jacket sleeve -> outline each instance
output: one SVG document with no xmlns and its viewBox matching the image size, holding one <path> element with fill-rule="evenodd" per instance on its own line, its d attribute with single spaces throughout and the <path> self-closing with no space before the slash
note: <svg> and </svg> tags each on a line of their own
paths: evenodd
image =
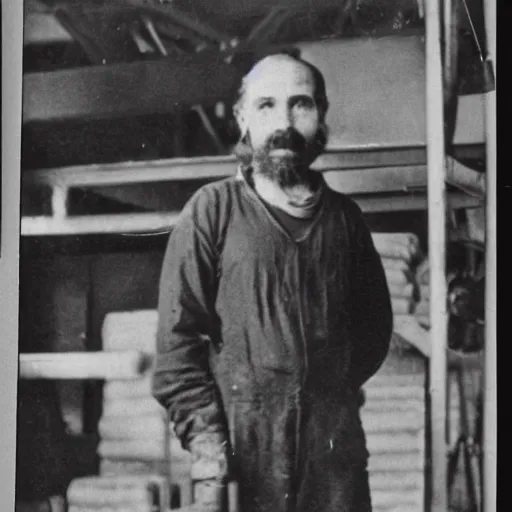
<svg viewBox="0 0 512 512">
<path fill-rule="evenodd" d="M 189 449 L 191 441 L 199 434 L 227 433 L 225 418 L 216 384 L 209 366 L 209 348 L 206 336 L 210 336 L 215 320 L 214 305 L 216 293 L 216 257 L 207 222 L 200 222 L 191 203 L 185 208 L 170 236 L 163 262 L 159 293 L 159 319 L 157 335 L 157 353 L 152 385 L 153 395 L 168 412 L 177 436 L 185 449 Z"/>
<path fill-rule="evenodd" d="M 377 372 L 387 355 L 392 335 L 393 319 L 390 296 L 382 261 L 375 248 L 370 231 L 365 222 L 361 210 L 356 205 L 356 210 L 353 220 L 352 265 L 349 308 L 351 319 L 351 326 L 353 338 L 352 361 L 351 367 L 352 379 L 356 389 L 361 387 L 367 380 Z"/>
</svg>

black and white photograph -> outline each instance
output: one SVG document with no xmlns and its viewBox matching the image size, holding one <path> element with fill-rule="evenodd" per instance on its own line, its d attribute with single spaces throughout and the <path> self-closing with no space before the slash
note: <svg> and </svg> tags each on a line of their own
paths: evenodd
<svg viewBox="0 0 512 512">
<path fill-rule="evenodd" d="M 496 2 L 485 0 L 24 0 L 22 9 L 21 96 L 19 162 L 5 169 L 2 144 L 2 174 L 19 175 L 19 246 L 15 461 L 14 512 L 496 512 Z"/>
</svg>

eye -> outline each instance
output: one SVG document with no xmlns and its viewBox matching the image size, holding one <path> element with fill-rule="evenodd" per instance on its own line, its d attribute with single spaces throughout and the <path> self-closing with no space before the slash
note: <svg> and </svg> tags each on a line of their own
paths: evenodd
<svg viewBox="0 0 512 512">
<path fill-rule="evenodd" d="M 293 105 L 294 107 L 299 109 L 310 110 L 313 108 L 314 104 L 313 100 L 311 98 L 307 97 L 300 97 L 295 100 Z"/>
<path fill-rule="evenodd" d="M 264 100 L 258 104 L 258 110 L 265 110 L 273 107 L 273 101 L 271 100 Z"/>
</svg>

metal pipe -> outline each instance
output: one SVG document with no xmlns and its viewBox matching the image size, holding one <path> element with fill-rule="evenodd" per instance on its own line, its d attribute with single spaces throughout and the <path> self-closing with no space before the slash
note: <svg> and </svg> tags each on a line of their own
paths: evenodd
<svg viewBox="0 0 512 512">
<path fill-rule="evenodd" d="M 496 510 L 497 416 L 497 382 L 496 377 L 497 367 L 496 296 L 496 264 L 497 254 L 496 237 L 497 233 L 496 208 L 497 179 L 496 128 L 496 90 L 485 93 L 486 152 L 487 164 L 486 172 L 487 180 L 486 228 L 486 249 L 485 260 L 486 264 L 485 315 L 485 358 L 484 381 L 483 454 L 483 499 L 485 512 L 492 512 Z M 494 67 L 494 73 L 496 81 L 496 2 L 492 0 L 484 0 L 484 9 L 488 56 Z"/>
<path fill-rule="evenodd" d="M 432 355 L 429 368 L 431 409 L 431 455 L 432 462 L 430 512 L 447 512 L 447 442 L 446 419 L 447 363 L 447 329 L 445 256 L 446 248 L 445 215 L 446 210 L 445 185 L 445 159 L 443 85 L 441 51 L 441 21 L 440 0 L 430 0 L 425 4 L 426 42 L 426 110 L 427 132 L 428 196 L 428 231 L 431 299 L 430 320 L 431 325 L 430 330 Z"/>
</svg>

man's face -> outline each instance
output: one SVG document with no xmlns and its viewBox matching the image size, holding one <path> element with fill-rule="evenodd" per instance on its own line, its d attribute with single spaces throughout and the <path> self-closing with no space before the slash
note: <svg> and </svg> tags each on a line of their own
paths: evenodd
<svg viewBox="0 0 512 512">
<path fill-rule="evenodd" d="M 239 121 L 242 128 L 247 130 L 252 148 L 254 161 L 260 164 L 260 171 L 277 180 L 283 185 L 294 185 L 302 179 L 297 173 L 304 173 L 318 154 L 318 136 L 320 129 L 320 114 L 314 98 L 315 88 L 314 78 L 310 70 L 302 64 L 288 57 L 274 56 L 263 60 L 253 69 L 247 78 L 244 100 Z"/>
</svg>

